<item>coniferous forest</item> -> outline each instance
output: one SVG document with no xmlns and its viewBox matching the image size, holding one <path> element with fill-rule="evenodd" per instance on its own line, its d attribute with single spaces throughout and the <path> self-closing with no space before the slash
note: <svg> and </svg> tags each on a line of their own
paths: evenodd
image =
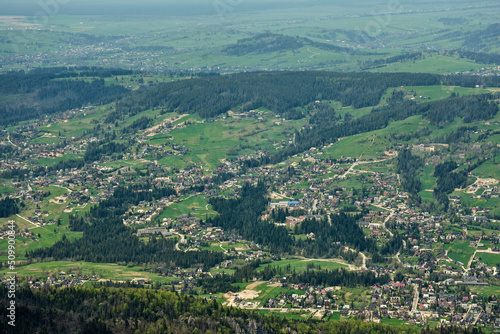
<svg viewBox="0 0 500 334">
<path fill-rule="evenodd" d="M 222 306 L 217 301 L 164 291 L 135 288 L 117 288 L 111 287 L 52 289 L 33 290 L 24 288 L 18 290 L 16 296 L 17 307 L 16 314 L 19 320 L 16 327 L 7 326 L 7 291 L 2 287 L 0 291 L 0 325 L 4 333 L 33 333 L 64 334 L 69 333 L 96 334 L 119 333 L 129 334 L 136 333 L 272 333 L 358 333 L 362 334 L 383 333 L 391 334 L 400 333 L 401 329 L 371 322 L 366 324 L 360 320 L 322 322 L 318 320 L 300 321 L 261 315 L 255 312 Z M 482 330 L 447 327 L 438 329 L 425 329 L 420 333 L 427 334 L 479 334 Z M 405 332 L 411 334 L 416 332 L 408 328 Z"/>
</svg>

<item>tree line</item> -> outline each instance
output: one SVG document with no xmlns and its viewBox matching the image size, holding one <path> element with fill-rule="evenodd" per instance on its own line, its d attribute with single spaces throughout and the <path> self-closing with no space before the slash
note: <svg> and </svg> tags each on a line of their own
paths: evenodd
<svg viewBox="0 0 500 334">
<path fill-rule="evenodd" d="M 281 34 L 276 34 L 268 32 L 251 37 L 238 40 L 236 44 L 232 44 L 225 47 L 221 50 L 224 54 L 232 56 L 243 56 L 249 54 L 262 54 L 275 52 L 294 51 L 306 46 L 315 47 L 324 50 L 347 54 L 367 55 L 377 54 L 373 52 L 372 53 L 355 50 L 351 48 L 337 46 L 337 45 L 319 42 L 314 41 L 308 38 L 293 36 L 289 36 Z"/>
<path fill-rule="evenodd" d="M 19 207 L 19 200 L 15 198 L 11 198 L 8 196 L 3 199 L 0 199 L 0 218 L 4 218 L 9 217 L 15 214 L 18 214 L 20 210 Z"/>
<path fill-rule="evenodd" d="M 96 105 L 109 103 L 125 96 L 130 91 L 122 86 L 105 84 L 103 78 L 118 73 L 129 73 L 129 71 L 121 70 L 100 70 L 96 68 L 80 71 L 73 71 L 66 68 L 58 68 L 49 70 L 26 72 L 22 71 L 16 72 L 10 72 L 0 76 L 0 96 L 8 101 L 0 104 L 1 125 L 15 124 L 19 122 L 38 118 L 90 104 Z M 98 77 L 90 81 L 82 80 L 89 75 Z M 11 99 L 11 97 L 23 95 L 23 99 Z"/>
<path fill-rule="evenodd" d="M 0 290 L 0 326 L 6 334 L 17 333 L 55 333 L 59 334 L 82 333 L 104 334 L 119 333 L 129 334 L 136 333 L 186 334 L 199 333 L 289 333 L 293 332 L 301 334 L 310 333 L 327 334 L 353 333 L 366 334 L 376 333 L 385 334 L 401 333 L 401 328 L 372 322 L 366 324 L 360 320 L 336 321 L 302 320 L 294 320 L 283 317 L 269 316 L 247 310 L 222 306 L 217 301 L 159 290 L 136 288 L 89 287 L 60 289 L 50 288 L 32 290 L 26 287 L 19 288 L 16 292 L 16 327 L 8 326 L 9 301 L 6 287 L 2 286 Z M 467 329 L 448 327 L 431 329 L 427 327 L 422 332 L 426 334 L 479 334 L 483 331 L 479 328 Z M 404 328 L 407 334 L 417 334 L 416 329 Z"/>
<path fill-rule="evenodd" d="M 445 212 L 448 209 L 449 203 L 448 195 L 453 192 L 457 188 L 465 188 L 467 182 L 468 172 L 467 170 L 463 170 L 454 172 L 458 165 L 455 161 L 447 161 L 437 165 L 434 171 L 434 175 L 437 179 L 433 194 L 435 198 L 442 207 Z"/>
</svg>

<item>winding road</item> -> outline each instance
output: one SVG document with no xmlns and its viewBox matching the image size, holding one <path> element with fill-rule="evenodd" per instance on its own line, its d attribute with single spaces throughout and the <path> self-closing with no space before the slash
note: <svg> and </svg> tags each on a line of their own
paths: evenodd
<svg viewBox="0 0 500 334">
<path fill-rule="evenodd" d="M 414 293 L 412 305 L 412 309 L 411 312 L 414 313 L 418 310 L 417 309 L 419 298 L 418 288 L 417 284 L 413 284 L 414 289 Z"/>
<path fill-rule="evenodd" d="M 184 235 L 177 232 L 173 232 L 173 234 L 175 234 L 179 236 L 180 236 L 181 239 L 176 243 L 175 248 L 177 251 L 181 251 L 180 247 L 179 246 L 180 243 L 184 243 L 183 242 L 185 238 L 185 236 Z"/>
</svg>

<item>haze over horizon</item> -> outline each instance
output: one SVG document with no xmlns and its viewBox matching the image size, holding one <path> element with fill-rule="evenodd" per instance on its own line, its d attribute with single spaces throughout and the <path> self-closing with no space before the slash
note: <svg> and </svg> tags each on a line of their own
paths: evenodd
<svg viewBox="0 0 500 334">
<path fill-rule="evenodd" d="M 260 0 L 195 0 L 173 1 L 151 0 L 144 1 L 128 0 L 119 1 L 113 0 L 98 1 L 66 0 L 43 1 L 29 0 L 4 0 L 0 11 L 0 15 L 20 15 L 27 16 L 32 15 L 41 10 L 54 11 L 54 15 L 154 15 L 179 16 L 214 15 L 219 10 L 230 9 L 235 12 L 241 13 L 254 11 L 288 9 L 319 6 L 335 6 L 354 9 L 359 8 L 361 12 L 371 8 L 377 8 L 381 10 L 401 5 L 413 7 L 424 6 L 432 3 L 427 0 L 416 1 L 398 0 L 359 0 L 355 2 L 348 2 L 337 0 L 314 0 L 310 1 L 298 0 L 272 0 L 268 1 Z M 440 0 L 431 4 L 437 3 L 454 5 L 471 3 L 465 0 L 459 1 Z"/>
</svg>

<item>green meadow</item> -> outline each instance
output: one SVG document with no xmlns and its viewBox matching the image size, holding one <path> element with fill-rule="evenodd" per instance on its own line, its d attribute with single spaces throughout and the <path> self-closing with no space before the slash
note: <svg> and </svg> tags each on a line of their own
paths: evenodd
<svg viewBox="0 0 500 334">
<path fill-rule="evenodd" d="M 47 262 L 37 263 L 15 268 L 19 276 L 37 278 L 42 280 L 46 280 L 48 276 L 54 275 L 59 276 L 59 272 L 63 271 L 67 274 L 78 274 L 90 276 L 95 275 L 100 279 L 104 280 L 121 281 L 129 281 L 135 278 L 144 278 L 152 282 L 168 283 L 173 279 L 160 276 L 140 267 L 114 264 L 93 263 L 81 261 L 56 261 L 54 262 Z M 7 269 L 0 270 L 0 275 L 6 275 Z"/>
<path fill-rule="evenodd" d="M 68 218 L 70 213 L 64 211 L 68 205 L 73 209 L 72 214 L 84 215 L 92 206 L 92 204 L 81 207 L 74 203 L 70 202 L 69 198 L 66 198 L 62 204 L 55 199 L 68 193 L 66 189 L 59 187 L 52 186 L 39 189 L 45 191 L 50 191 L 50 195 L 37 204 L 29 201 L 25 201 L 25 207 L 20 211 L 19 216 L 15 215 L 7 218 L 0 218 L 0 226 L 3 227 L 7 224 L 9 220 L 14 220 L 19 229 L 35 233 L 32 238 L 26 238 L 19 235 L 16 238 L 17 260 L 24 260 L 26 252 L 40 248 L 49 247 L 61 239 L 64 235 L 70 240 L 76 239 L 82 237 L 82 232 L 75 232 L 70 230 Z M 42 218 L 48 222 L 50 219 L 54 219 L 55 224 L 51 225 L 39 226 L 27 221 L 23 218 L 33 217 L 38 206 L 42 212 L 47 210 L 47 214 L 42 214 Z M 7 239 L 0 239 L 0 260 L 5 260 L 7 257 Z M 56 223 L 60 218 L 60 224 Z"/>
<path fill-rule="evenodd" d="M 336 262 L 325 261 L 311 260 L 289 259 L 284 259 L 286 260 L 275 261 L 265 264 L 260 265 L 256 270 L 260 271 L 264 270 L 266 267 L 276 268 L 280 268 L 278 270 L 286 271 L 288 267 L 291 272 L 295 272 L 300 273 L 308 270 L 308 266 L 312 270 L 319 270 L 320 268 L 323 270 L 333 270 L 341 268 L 347 268 L 347 266 Z"/>
<path fill-rule="evenodd" d="M 464 266 L 465 267 L 466 267 L 470 259 L 473 254 L 475 249 L 471 247 L 468 246 L 469 242 L 467 241 L 456 241 L 454 242 L 448 246 L 448 257 L 456 261 L 462 262 Z"/>
<path fill-rule="evenodd" d="M 201 195 L 197 195 L 173 204 L 164 209 L 162 213 L 156 218 L 161 221 L 165 218 L 171 218 L 173 219 L 180 215 L 187 214 L 191 215 L 191 216 L 205 220 L 206 217 L 215 216 L 217 213 L 211 209 L 211 205 L 207 201 L 205 196 Z"/>
</svg>

